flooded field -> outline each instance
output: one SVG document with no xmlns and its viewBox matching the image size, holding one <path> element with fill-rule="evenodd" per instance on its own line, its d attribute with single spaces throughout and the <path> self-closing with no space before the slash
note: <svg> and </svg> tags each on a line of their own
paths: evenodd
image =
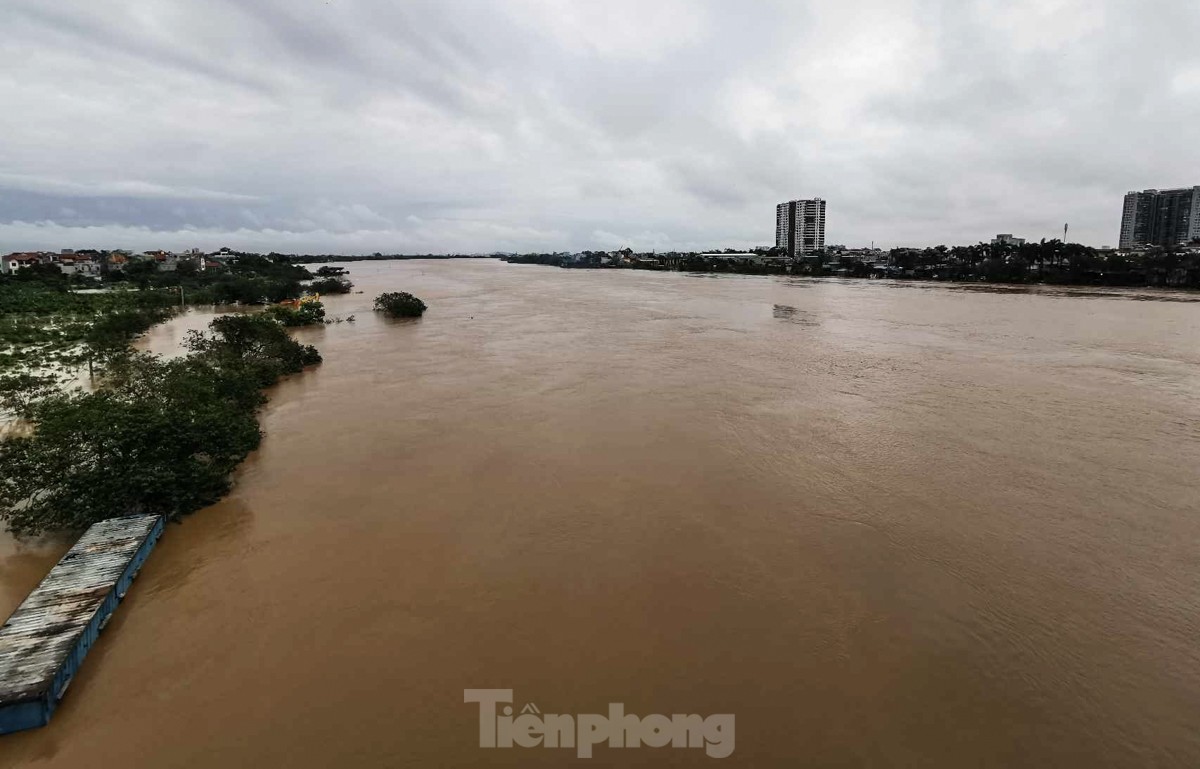
<svg viewBox="0 0 1200 769">
<path fill-rule="evenodd" d="M 297 333 L 324 353 L 324 364 L 273 389 L 264 417 L 265 443 L 242 467 L 232 496 L 170 528 L 47 729 L 0 739 L 0 766 L 555 766 L 575 761 L 573 750 L 479 749 L 478 707 L 463 703 L 464 688 L 506 688 L 544 713 L 604 713 L 611 701 L 634 713 L 734 713 L 737 750 L 717 766 L 1129 767 L 1200 766 L 1200 305 L 1185 293 L 1043 289 L 572 270 L 477 261 L 350 264 L 358 294 L 327 298 L 327 314 L 356 320 Z M 70 544 L 0 542 L 0 608 L 9 612 Z M 711 765 L 702 749 L 596 749 L 595 766 Z M 370 312 L 371 298 L 385 290 L 411 290 L 431 306 L 420 321 L 389 321 Z M 203 328 L 211 314 L 195 311 L 150 333 L 144 346 L 169 353 L 187 328 Z"/>
</svg>

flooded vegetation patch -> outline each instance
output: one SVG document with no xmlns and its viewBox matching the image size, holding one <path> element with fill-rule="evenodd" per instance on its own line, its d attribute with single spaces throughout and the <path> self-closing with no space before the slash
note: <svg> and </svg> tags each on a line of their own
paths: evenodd
<svg viewBox="0 0 1200 769">
<path fill-rule="evenodd" d="M 0 465 L 6 469 L 0 481 L 0 519 L 16 534 L 81 529 L 96 521 L 133 514 L 185 515 L 217 500 L 229 490 L 231 473 L 262 440 L 257 415 L 266 398 L 261 390 L 322 360 L 316 349 L 294 341 L 275 318 L 260 314 L 223 316 L 213 321 L 208 333 L 193 332 L 185 343 L 189 354 L 171 361 L 125 348 L 106 351 L 99 374 L 100 386 L 92 392 L 62 391 L 34 376 L 13 377 L 0 393 L 1 403 L 29 428 L 0 441 Z"/>
</svg>

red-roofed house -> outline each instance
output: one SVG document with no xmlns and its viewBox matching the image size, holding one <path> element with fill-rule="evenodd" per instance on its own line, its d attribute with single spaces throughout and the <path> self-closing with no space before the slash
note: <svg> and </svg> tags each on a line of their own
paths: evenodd
<svg viewBox="0 0 1200 769">
<path fill-rule="evenodd" d="M 20 269 L 43 262 L 41 255 L 37 253 L 13 253 L 4 257 L 0 265 L 0 272 L 7 274 L 12 274 L 16 272 Z"/>
</svg>

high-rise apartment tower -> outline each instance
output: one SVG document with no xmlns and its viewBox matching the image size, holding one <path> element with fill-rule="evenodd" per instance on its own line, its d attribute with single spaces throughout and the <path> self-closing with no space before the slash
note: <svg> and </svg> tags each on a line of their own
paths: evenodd
<svg viewBox="0 0 1200 769">
<path fill-rule="evenodd" d="M 785 249 L 788 256 L 794 258 L 808 255 L 825 247 L 825 237 L 826 203 L 822 198 L 795 200 L 778 204 L 777 209 L 776 246 Z"/>
<path fill-rule="evenodd" d="M 1188 188 L 1131 192 L 1125 195 L 1119 245 L 1123 249 L 1151 246 L 1164 246 L 1186 244 L 1200 238 L 1200 186 Z"/>
</svg>

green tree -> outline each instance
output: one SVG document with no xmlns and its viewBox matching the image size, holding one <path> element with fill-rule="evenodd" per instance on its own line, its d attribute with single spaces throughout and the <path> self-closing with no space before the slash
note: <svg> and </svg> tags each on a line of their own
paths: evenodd
<svg viewBox="0 0 1200 769">
<path fill-rule="evenodd" d="M 158 263 L 152 259 L 143 259 L 136 261 L 131 261 L 124 270 L 125 278 L 129 281 L 142 288 L 148 287 L 151 283 L 152 277 L 156 275 L 159 271 Z"/>
<path fill-rule="evenodd" d="M 87 359 L 89 366 L 89 373 L 94 374 L 94 365 L 97 360 L 104 360 L 125 350 L 133 339 L 154 325 L 168 318 L 171 314 L 169 310 L 160 309 L 137 309 L 123 310 L 103 315 L 96 320 L 88 331 L 84 339 Z"/>
<path fill-rule="evenodd" d="M 291 338 L 283 327 L 271 318 L 261 314 L 233 314 L 217 318 L 210 325 L 211 334 L 191 332 L 185 340 L 185 346 L 192 354 L 200 356 L 207 363 L 217 369 L 237 371 L 249 376 L 260 388 L 269 386 L 285 375 L 299 372 L 306 366 L 321 362 L 321 358 L 316 348 L 300 344 Z"/>
<path fill-rule="evenodd" d="M 58 383 L 57 377 L 53 375 L 38 375 L 27 372 L 16 373 L 0 376 L 0 409 L 7 411 L 19 419 L 29 419 L 33 405 L 55 393 Z"/>
</svg>

